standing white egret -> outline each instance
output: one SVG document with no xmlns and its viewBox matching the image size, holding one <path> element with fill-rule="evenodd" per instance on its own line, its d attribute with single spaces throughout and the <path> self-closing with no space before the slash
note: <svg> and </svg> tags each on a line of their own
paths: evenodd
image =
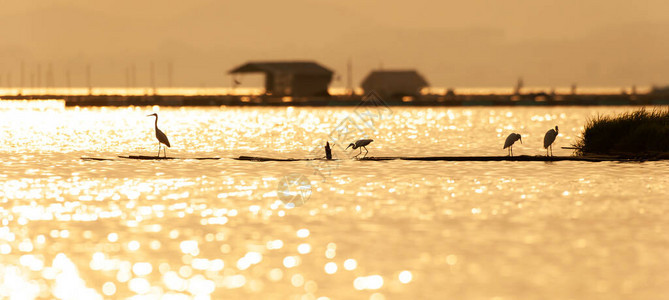
<svg viewBox="0 0 669 300">
<path fill-rule="evenodd" d="M 165 146 L 170 147 L 170 143 L 166 135 L 157 127 L 158 117 L 157 113 L 152 113 L 154 114 L 147 115 L 147 117 L 151 116 L 155 116 L 155 135 L 159 142 L 159 150 L 158 157 L 160 157 L 161 145 L 161 143 L 167 145 Z M 166 148 L 164 151 L 166 158 Z"/>
<path fill-rule="evenodd" d="M 556 125 L 554 129 L 551 129 L 546 132 L 544 139 L 544 146 L 547 150 L 547 156 L 549 156 L 548 153 L 550 147 L 550 156 L 553 156 L 552 149 L 552 145 L 558 135 L 558 126 Z"/>
<path fill-rule="evenodd" d="M 364 148 L 366 150 L 365 157 L 368 152 L 368 149 L 365 147 L 368 145 L 374 140 L 371 139 L 359 139 L 361 140 L 357 140 L 355 143 L 351 143 L 346 149 L 347 149 L 350 147 L 352 147 L 354 149 L 361 148 L 359 154 L 354 157 L 356 157 L 362 154 L 362 148 Z"/>
<path fill-rule="evenodd" d="M 506 138 L 503 149 L 509 148 L 509 156 L 513 156 L 512 148 L 514 143 L 519 139 L 522 145 L 522 138 L 520 134 L 516 133 L 512 133 Z"/>
</svg>

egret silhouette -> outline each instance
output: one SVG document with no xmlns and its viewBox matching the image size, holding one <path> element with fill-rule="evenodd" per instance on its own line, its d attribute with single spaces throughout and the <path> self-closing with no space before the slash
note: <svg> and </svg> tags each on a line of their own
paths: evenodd
<svg viewBox="0 0 669 300">
<path fill-rule="evenodd" d="M 549 156 L 548 153 L 550 147 L 550 156 L 553 156 L 552 149 L 552 145 L 558 135 L 558 126 L 556 125 L 554 129 L 551 129 L 546 132 L 544 139 L 544 148 L 546 148 L 547 152 L 547 156 Z"/>
<path fill-rule="evenodd" d="M 155 116 L 155 133 L 156 137 L 159 142 L 159 150 L 158 157 L 160 157 L 161 145 L 161 144 L 165 144 L 168 147 L 170 147 L 170 143 L 166 135 L 158 128 L 157 124 L 158 120 L 158 116 L 156 112 L 152 114 L 146 116 L 148 117 L 153 116 Z M 166 148 L 164 152 L 166 158 Z"/>
<path fill-rule="evenodd" d="M 362 149 L 363 147 L 366 151 L 365 156 L 362 157 L 365 157 L 368 152 L 369 152 L 367 148 L 365 147 L 374 141 L 371 139 L 359 139 L 361 140 L 357 140 L 355 143 L 351 143 L 346 149 L 347 149 L 350 147 L 352 147 L 354 149 L 361 148 L 359 154 L 353 157 L 356 157 L 362 154 Z"/>
<path fill-rule="evenodd" d="M 512 133 L 506 138 L 503 149 L 509 148 L 509 156 L 513 156 L 512 148 L 514 143 L 519 139 L 522 145 L 522 138 L 520 134 L 516 133 Z"/>
</svg>

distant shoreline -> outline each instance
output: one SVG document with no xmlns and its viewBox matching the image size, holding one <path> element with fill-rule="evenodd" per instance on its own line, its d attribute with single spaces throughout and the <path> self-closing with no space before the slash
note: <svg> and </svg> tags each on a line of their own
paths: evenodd
<svg viewBox="0 0 669 300">
<path fill-rule="evenodd" d="M 280 97 L 264 95 L 141 95 L 134 96 L 116 95 L 14 95 L 12 96 L 0 96 L 1 100 L 53 100 L 60 99 L 64 100 L 66 106 L 175 106 L 179 107 L 186 106 L 333 106 L 359 106 L 364 97 L 360 95 L 339 95 L 319 97 Z M 570 106 L 630 106 L 669 105 L 669 94 L 656 94 L 652 93 L 640 94 L 572 94 L 568 95 L 538 93 L 513 95 L 505 94 L 475 95 L 429 95 L 394 97 L 384 97 L 382 102 L 374 105 L 401 106 Z"/>
</svg>

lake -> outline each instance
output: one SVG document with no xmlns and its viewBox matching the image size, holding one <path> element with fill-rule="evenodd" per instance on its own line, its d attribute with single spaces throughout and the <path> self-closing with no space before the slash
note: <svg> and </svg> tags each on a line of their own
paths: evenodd
<svg viewBox="0 0 669 300">
<path fill-rule="evenodd" d="M 507 155 L 502 146 L 509 132 L 521 133 L 524 142 L 514 145 L 515 155 L 546 155 L 542 145 L 544 133 L 558 124 L 560 131 L 553 154 L 570 156 L 573 151 L 559 148 L 573 145 L 589 117 L 636 109 L 632 107 L 478 107 L 466 108 L 355 107 L 191 108 L 138 107 L 120 108 L 67 108 L 59 101 L 0 101 L 0 298 L 100 299 L 104 298 L 169 299 L 661 299 L 669 295 L 669 196 L 669 162 L 622 163 L 616 162 L 470 162 L 358 161 L 349 158 L 359 150 L 343 149 L 357 138 L 372 137 L 368 156 Z M 186 159 L 153 161 L 119 159 L 118 155 L 157 155 L 153 111 L 159 114 L 158 126 L 170 139 L 167 156 L 182 158 L 211 157 L 221 160 Z M 240 155 L 292 158 L 322 157 L 325 140 L 332 143 L 337 162 L 254 162 L 233 160 Z M 104 161 L 84 160 L 80 157 L 110 158 Z"/>
</svg>

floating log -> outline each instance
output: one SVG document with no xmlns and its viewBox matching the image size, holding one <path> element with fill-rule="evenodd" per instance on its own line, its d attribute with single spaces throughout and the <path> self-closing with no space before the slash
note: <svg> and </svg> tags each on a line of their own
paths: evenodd
<svg viewBox="0 0 669 300">
<path fill-rule="evenodd" d="M 535 161 L 540 162 L 563 161 L 580 161 L 591 162 L 614 161 L 621 161 L 638 162 L 656 160 L 660 160 L 656 158 L 635 158 L 623 157 L 601 156 L 532 156 L 522 155 L 520 156 L 444 156 L 422 157 L 365 157 L 359 158 L 356 160 L 367 161 L 409 160 L 414 161 L 482 161 Z M 255 161 L 263 162 L 268 161 L 299 161 L 326 160 L 323 158 L 271 158 L 265 157 L 239 156 L 236 160 Z"/>
<path fill-rule="evenodd" d="M 119 156 L 117 157 L 127 159 L 148 160 L 171 160 L 175 159 L 182 160 L 219 160 L 223 158 L 218 157 L 201 157 L 189 158 L 167 157 L 147 156 L 143 156 L 139 155 L 137 156 Z"/>
<path fill-rule="evenodd" d="M 237 158 L 235 158 L 236 160 L 257 161 L 303 161 L 320 160 L 324 160 L 324 158 L 271 158 L 263 157 L 245 156 L 241 156 Z M 335 160 L 337 159 L 332 159 Z"/>
<path fill-rule="evenodd" d="M 144 156 L 138 155 L 140 156 L 118 156 L 118 158 L 126 159 L 145 160 L 202 160 L 219 160 L 223 158 L 217 157 L 201 157 L 189 158 L 167 157 L 148 156 Z M 116 159 L 110 158 L 87 157 L 81 157 L 82 160 L 101 161 L 111 161 Z"/>
<path fill-rule="evenodd" d="M 542 162 L 551 161 L 576 161 L 599 162 L 607 159 L 591 157 L 567 156 L 532 156 L 523 155 L 519 156 L 466 156 L 428 157 L 402 157 L 398 159 L 404 160 L 427 161 L 544 161 Z M 370 158 L 370 160 L 374 160 L 374 158 Z M 611 160 L 617 160 L 615 159 L 608 159 Z"/>
<path fill-rule="evenodd" d="M 117 156 L 120 158 L 129 159 L 148 160 L 167 160 L 178 159 L 175 157 L 170 157 L 150 156 L 146 156 L 138 155 L 136 156 Z"/>
<path fill-rule="evenodd" d="M 89 157 L 81 157 L 82 160 L 86 160 L 99 161 L 111 161 L 115 159 L 109 158 L 105 158 Z"/>
</svg>

